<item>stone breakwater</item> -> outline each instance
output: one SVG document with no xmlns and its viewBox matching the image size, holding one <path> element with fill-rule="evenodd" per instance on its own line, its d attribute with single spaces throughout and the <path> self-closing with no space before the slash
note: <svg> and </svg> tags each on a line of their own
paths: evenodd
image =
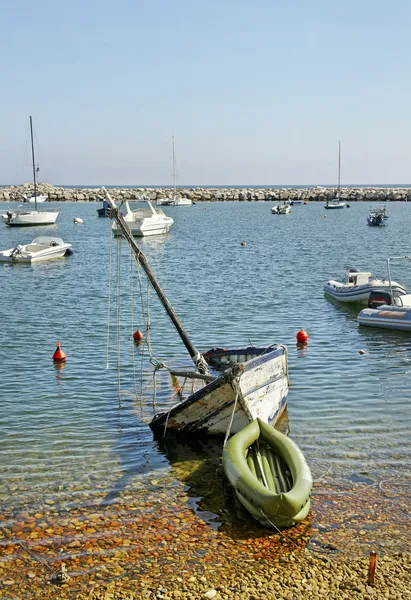
<svg viewBox="0 0 411 600">
<path fill-rule="evenodd" d="M 189 187 L 178 189 L 179 195 L 190 198 L 193 202 L 222 201 L 281 201 L 296 200 L 324 202 L 335 197 L 336 188 L 311 187 L 303 188 L 295 188 L 291 187 L 283 188 L 212 188 Z M 340 189 L 340 197 L 346 201 L 374 201 L 378 202 L 389 201 L 411 201 L 411 188 L 350 187 Z M 72 188 L 58 187 L 45 183 L 39 183 L 37 187 L 38 194 L 47 195 L 52 202 L 95 202 L 101 199 L 103 195 L 101 188 Z M 172 192 L 171 188 L 122 188 L 109 188 L 110 195 L 116 200 L 137 200 L 143 195 L 147 196 L 153 201 L 168 197 Z M 0 188 L 0 201 L 7 202 L 24 202 L 24 196 L 29 197 L 33 194 L 33 185 L 27 183 L 23 185 Z"/>
</svg>

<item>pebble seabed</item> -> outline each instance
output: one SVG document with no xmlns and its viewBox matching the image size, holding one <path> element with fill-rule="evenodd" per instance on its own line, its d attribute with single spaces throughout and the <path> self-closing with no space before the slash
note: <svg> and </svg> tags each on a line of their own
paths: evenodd
<svg viewBox="0 0 411 600">
<path fill-rule="evenodd" d="M 202 472 L 203 489 L 197 487 L 195 500 L 190 494 L 186 479 L 167 476 L 154 479 L 147 476 L 135 486 L 109 499 L 96 482 L 96 489 L 79 505 L 78 490 L 67 489 L 63 499 L 39 499 L 34 509 L 32 498 L 29 506 L 16 509 L 12 491 L 0 497 L 0 599 L 130 600 L 164 598 L 252 600 L 315 598 L 381 598 L 398 599 L 411 598 L 409 539 L 407 528 L 408 501 L 401 484 L 387 481 L 342 488 L 333 481 L 321 480 L 314 485 L 311 513 L 305 521 L 292 528 L 280 532 L 260 526 L 241 512 L 241 508 L 231 490 L 225 485 L 221 469 L 213 463 L 208 474 Z M 368 580 L 370 550 L 378 552 L 374 583 Z M 68 580 L 58 583 L 62 570 L 67 572 Z M 216 495 L 216 488 L 225 493 Z"/>
</svg>

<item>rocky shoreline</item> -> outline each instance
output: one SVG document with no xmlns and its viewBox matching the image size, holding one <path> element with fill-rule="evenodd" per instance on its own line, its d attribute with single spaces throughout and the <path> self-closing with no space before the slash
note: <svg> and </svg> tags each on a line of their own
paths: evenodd
<svg viewBox="0 0 411 600">
<path fill-rule="evenodd" d="M 324 202 L 335 197 L 336 188 L 325 188 L 319 187 L 295 188 L 241 188 L 179 188 L 178 192 L 183 196 L 189 198 L 194 202 L 233 201 L 279 201 L 296 200 Z M 378 202 L 393 201 L 411 201 L 411 188 L 352 187 L 343 187 L 340 191 L 340 196 L 343 200 L 352 202 L 361 201 L 374 201 Z M 37 187 L 38 194 L 47 195 L 51 202 L 95 202 L 102 198 L 101 188 L 71 188 L 59 187 L 46 183 L 39 183 Z M 118 188 L 110 188 L 110 193 L 115 200 L 137 200 L 143 195 L 149 196 L 150 200 L 155 201 L 169 196 L 172 188 Z M 29 197 L 33 194 L 33 184 L 27 183 L 19 186 L 12 186 L 0 188 L 0 201 L 7 202 L 24 202 L 24 196 Z"/>
</svg>

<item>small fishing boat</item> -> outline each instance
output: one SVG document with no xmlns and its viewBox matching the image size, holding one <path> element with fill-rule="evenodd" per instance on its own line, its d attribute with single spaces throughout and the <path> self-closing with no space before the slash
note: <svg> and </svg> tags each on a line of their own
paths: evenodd
<svg viewBox="0 0 411 600">
<path fill-rule="evenodd" d="M 128 243 L 181 338 L 196 368 L 195 372 L 189 371 L 179 372 L 169 369 L 173 378 L 183 378 L 183 385 L 177 387 L 181 401 L 168 410 L 154 416 L 150 424 L 153 430 L 160 429 L 165 434 L 168 428 L 181 433 L 229 434 L 241 430 L 246 424 L 258 417 L 270 424 L 274 424 L 285 408 L 289 385 L 287 348 L 279 343 L 260 348 L 251 346 L 232 350 L 221 348 L 214 348 L 204 355 L 200 353 L 190 340 L 174 310 L 130 231 L 129 223 L 111 198 L 108 192 L 104 190 L 110 205 L 112 216 L 119 231 Z M 229 367 L 222 373 L 212 373 L 205 357 L 218 368 Z M 189 381 L 193 389 L 187 398 L 183 397 L 184 382 Z M 197 385 L 200 389 L 194 390 Z"/>
<path fill-rule="evenodd" d="M 17 263 L 22 263 L 31 264 L 31 263 L 61 258 L 72 253 L 72 245 L 63 241 L 61 238 L 48 236 L 40 236 L 33 239 L 31 243 L 24 245 L 20 245 L 0 252 L 0 262 Z"/>
<path fill-rule="evenodd" d="M 283 205 L 275 205 L 271 210 L 272 214 L 290 214 L 291 212 L 291 206 L 288 204 L 284 203 Z"/>
<path fill-rule="evenodd" d="M 161 208 L 155 208 L 148 198 L 143 197 L 140 201 L 146 203 L 146 207 L 133 210 L 131 209 L 128 201 L 124 201 L 124 211 L 125 209 L 124 219 L 127 224 L 133 236 L 145 236 L 158 235 L 168 233 L 174 221 L 171 217 L 167 216 Z M 122 234 L 115 220 L 112 225 L 112 230 L 116 236 Z"/>
<path fill-rule="evenodd" d="M 214 366 L 221 368 L 225 363 L 231 365 L 220 374 L 207 377 L 194 373 L 172 371 L 172 375 L 184 378 L 203 380 L 203 386 L 165 412 L 155 415 L 150 424 L 151 429 L 177 430 L 181 433 L 202 433 L 210 435 L 221 435 L 238 432 L 250 422 L 258 417 L 273 426 L 281 415 L 286 405 L 289 384 L 288 380 L 287 349 L 282 345 L 274 345 L 258 350 L 254 353 L 252 348 L 229 350 L 219 356 L 219 360 L 212 359 Z M 210 353 L 204 353 L 203 358 L 210 357 Z"/>
<path fill-rule="evenodd" d="M 357 320 L 360 325 L 388 329 L 403 331 L 411 331 L 411 294 L 403 295 L 396 297 L 393 292 L 393 288 L 387 291 L 381 292 L 374 292 L 370 295 L 368 303 L 368 308 L 362 310 L 359 314 Z M 411 256 L 402 256 L 400 257 L 389 257 L 388 262 L 389 281 L 392 285 L 390 270 L 390 261 L 405 259 L 411 261 Z"/>
<path fill-rule="evenodd" d="M 312 487 L 312 476 L 303 453 L 291 439 L 265 423 L 261 419 L 256 419 L 230 438 L 224 447 L 222 461 L 223 469 L 239 500 L 253 517 L 265 525 L 280 528 L 290 527 L 305 519 L 309 512 Z"/>
<path fill-rule="evenodd" d="M 291 200 L 290 203 L 291 207 L 292 206 L 304 205 L 306 203 L 302 200 Z"/>
<path fill-rule="evenodd" d="M 381 279 L 377 279 L 373 277 L 371 272 L 361 272 L 355 269 L 350 269 L 346 282 L 340 282 L 333 280 L 327 282 L 324 287 L 324 291 L 325 295 L 341 302 L 354 302 L 367 304 L 371 292 L 381 292 L 386 291 L 391 292 L 396 297 L 406 294 L 406 290 L 404 286 L 398 282 L 392 281 L 390 286 L 390 280 Z"/>
<path fill-rule="evenodd" d="M 377 209 L 372 209 L 367 217 L 367 224 L 370 226 L 378 226 L 378 227 L 387 225 L 386 224 L 386 217 L 385 213 L 381 210 Z"/>
<path fill-rule="evenodd" d="M 99 208 L 97 209 L 97 213 L 99 217 L 110 217 L 110 208 L 108 203 L 106 199 L 100 199 L 99 202 Z"/>
</svg>

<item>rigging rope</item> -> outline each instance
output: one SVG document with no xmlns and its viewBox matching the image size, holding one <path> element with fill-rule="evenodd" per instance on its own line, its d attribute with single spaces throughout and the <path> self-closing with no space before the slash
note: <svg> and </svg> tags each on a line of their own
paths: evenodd
<svg viewBox="0 0 411 600">
<path fill-rule="evenodd" d="M 116 300 L 116 345 L 117 367 L 118 393 L 119 406 L 121 404 L 121 390 L 120 367 L 120 264 L 120 236 L 117 236 L 117 277 Z"/>
<path fill-rule="evenodd" d="M 236 393 L 235 400 L 232 412 L 231 417 L 226 433 L 223 445 L 223 449 L 225 447 L 228 439 L 230 435 L 235 412 L 237 407 L 237 404 L 240 392 L 239 383 L 239 377 L 236 377 L 231 383 L 233 389 Z"/>
<path fill-rule="evenodd" d="M 109 236 L 109 259 L 108 282 L 108 299 L 107 322 L 107 332 L 106 355 L 106 368 L 109 369 L 109 350 L 110 328 L 110 322 L 111 300 L 111 294 L 112 260 L 112 253 L 113 237 L 111 231 L 111 221 L 110 219 Z"/>
</svg>

